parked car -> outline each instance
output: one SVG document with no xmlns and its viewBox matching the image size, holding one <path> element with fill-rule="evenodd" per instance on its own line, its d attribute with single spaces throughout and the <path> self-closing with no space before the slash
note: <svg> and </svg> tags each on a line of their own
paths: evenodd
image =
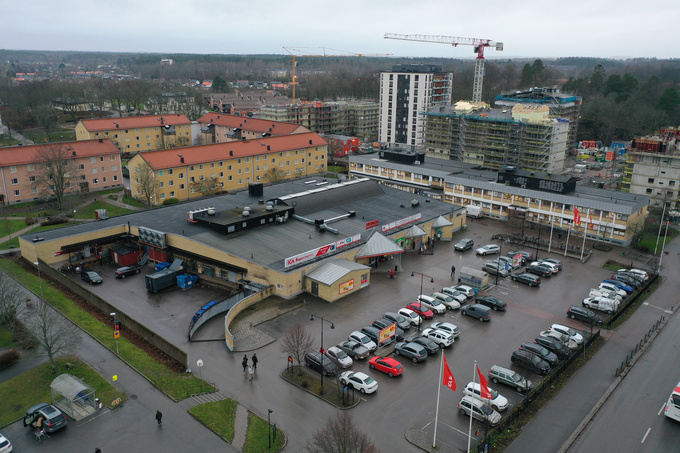
<svg viewBox="0 0 680 453">
<path fill-rule="evenodd" d="M 598 289 L 602 289 L 614 292 L 619 295 L 622 299 L 627 297 L 629 295 L 626 291 L 619 287 L 615 285 L 608 283 L 604 283 L 604 282 L 599 284 Z"/>
<path fill-rule="evenodd" d="M 123 279 L 130 275 L 134 275 L 140 273 L 141 269 L 139 266 L 135 265 L 129 265 L 131 266 L 126 266 L 118 268 L 115 272 L 115 277 Z"/>
<path fill-rule="evenodd" d="M 317 351 L 310 351 L 305 354 L 304 359 L 305 365 L 311 369 L 323 374 L 326 376 L 332 376 L 336 374 L 338 369 L 337 367 L 329 358 Z"/>
<path fill-rule="evenodd" d="M 357 342 L 363 346 L 369 350 L 367 351 L 373 351 L 377 348 L 377 344 L 371 340 L 368 336 L 361 332 L 357 331 L 353 331 L 348 337 L 348 340 Z"/>
<path fill-rule="evenodd" d="M 638 285 L 641 285 L 646 281 L 644 277 L 640 274 L 633 273 L 626 270 L 622 270 L 624 271 L 618 271 L 617 274 L 631 278 L 633 281 L 637 282 Z"/>
<path fill-rule="evenodd" d="M 447 332 L 440 330 L 431 328 L 423 329 L 422 336 L 431 340 L 436 343 L 442 348 L 451 346 L 455 342 L 453 335 Z"/>
<path fill-rule="evenodd" d="M 378 387 L 378 383 L 373 378 L 362 372 L 345 371 L 341 374 L 339 379 L 342 384 L 354 389 L 358 389 L 361 393 L 368 394 L 374 393 Z"/>
<path fill-rule="evenodd" d="M 423 361 L 427 358 L 428 354 L 427 350 L 421 345 L 416 343 L 410 342 L 399 342 L 395 344 L 394 351 L 396 355 L 401 355 L 412 360 L 414 363 L 418 362 Z"/>
<path fill-rule="evenodd" d="M 443 304 L 447 309 L 454 310 L 460 309 L 461 303 L 453 297 L 449 295 L 438 292 L 434 292 L 431 296 Z"/>
<path fill-rule="evenodd" d="M 497 259 L 503 269 L 508 269 L 512 270 L 519 269 L 522 265 L 520 262 L 516 263 L 514 261 L 511 257 L 505 256 L 499 256 Z"/>
<path fill-rule="evenodd" d="M 433 319 L 434 313 L 426 306 L 416 302 L 410 304 L 405 307 L 406 308 L 413 311 L 420 316 L 425 319 Z"/>
<path fill-rule="evenodd" d="M 364 326 L 361 330 L 361 332 L 368 336 L 372 341 L 380 347 L 388 346 L 394 342 L 394 337 L 390 337 L 386 338 L 381 342 L 379 342 L 380 334 L 380 329 L 373 326 Z M 402 333 L 403 336 L 403 330 Z"/>
<path fill-rule="evenodd" d="M 469 286 L 465 285 L 458 285 L 453 287 L 453 289 L 462 293 L 465 294 L 468 299 L 472 298 L 475 296 L 475 292 L 473 288 Z"/>
<path fill-rule="evenodd" d="M 422 322 L 422 318 L 415 312 L 414 311 L 407 308 L 402 308 L 398 310 L 398 314 L 402 316 L 412 325 L 416 326 L 421 324 Z"/>
<path fill-rule="evenodd" d="M 0 433 L 0 453 L 11 453 L 13 449 L 13 447 L 10 441 L 4 436 Z"/>
<path fill-rule="evenodd" d="M 543 266 L 547 267 L 551 270 L 552 274 L 556 274 L 560 271 L 559 266 L 547 260 L 539 260 L 541 261 L 536 261 L 531 264 L 536 263 Z"/>
<path fill-rule="evenodd" d="M 383 317 L 395 323 L 396 323 L 397 327 L 405 331 L 409 330 L 411 326 L 410 322 L 403 316 L 393 312 L 386 312 Z"/>
<path fill-rule="evenodd" d="M 583 299 L 582 304 L 585 307 L 602 311 L 608 314 L 614 313 L 618 308 L 619 304 L 616 300 L 603 297 L 588 297 Z"/>
<path fill-rule="evenodd" d="M 577 319 L 584 322 L 588 324 L 599 325 L 603 322 L 603 319 L 587 308 L 572 305 L 568 308 L 567 312 L 567 316 L 572 319 Z"/>
<path fill-rule="evenodd" d="M 462 304 L 466 303 L 468 298 L 466 294 L 455 289 L 455 287 L 445 287 L 440 290 L 441 293 L 452 297 L 453 298 L 462 305 Z"/>
<path fill-rule="evenodd" d="M 562 261 L 557 259 L 551 258 L 547 258 L 540 261 L 545 262 L 553 264 L 557 266 L 559 271 L 563 269 L 563 265 Z"/>
<path fill-rule="evenodd" d="M 479 255 L 483 256 L 493 254 L 497 254 L 500 252 L 500 248 L 498 245 L 494 244 L 489 244 L 476 249 L 476 254 Z"/>
<path fill-rule="evenodd" d="M 616 280 L 636 289 L 640 286 L 640 282 L 634 278 L 629 275 L 620 273 L 616 273 L 611 276 L 611 280 Z"/>
<path fill-rule="evenodd" d="M 505 311 L 507 306 L 506 302 L 494 296 L 485 295 L 483 296 L 477 296 L 475 301 L 477 304 L 481 304 L 493 309 L 495 311 Z"/>
<path fill-rule="evenodd" d="M 553 330 L 568 336 L 573 340 L 579 345 L 583 343 L 583 336 L 579 333 L 573 329 L 567 326 L 559 324 L 552 324 L 548 330 Z"/>
<path fill-rule="evenodd" d="M 394 337 L 396 341 L 403 341 L 404 337 L 404 330 L 398 327 L 395 322 L 383 317 L 384 318 L 379 318 L 373 322 L 372 326 L 377 328 L 377 329 L 381 330 L 391 325 L 395 324 L 395 332 Z"/>
<path fill-rule="evenodd" d="M 631 294 L 636 289 L 624 283 L 613 279 L 605 279 L 602 283 L 613 285 L 623 290 L 628 294 Z"/>
<path fill-rule="evenodd" d="M 629 269 L 620 269 L 616 272 L 625 272 L 639 275 L 646 281 L 649 277 L 648 273 L 640 269 L 631 268 Z"/>
<path fill-rule="evenodd" d="M 578 348 L 577 343 L 571 339 L 569 335 L 563 334 L 554 330 L 548 330 L 539 332 L 539 336 L 553 338 L 561 342 L 562 345 L 573 351 Z"/>
<path fill-rule="evenodd" d="M 472 412 L 472 417 L 483 422 L 488 422 L 491 426 L 498 424 L 501 419 L 501 415 L 487 404 L 479 400 L 466 395 L 462 398 L 458 404 L 459 412 L 460 414 L 469 416 Z"/>
<path fill-rule="evenodd" d="M 474 242 L 473 240 L 468 238 L 464 238 L 455 244 L 454 248 L 458 251 L 466 251 L 470 249 L 474 246 Z"/>
<path fill-rule="evenodd" d="M 559 340 L 555 338 L 544 336 L 538 336 L 534 341 L 535 343 L 544 347 L 550 351 L 556 354 L 559 359 L 564 359 L 569 357 L 572 355 L 573 351 L 566 346 Z"/>
<path fill-rule="evenodd" d="M 66 427 L 67 423 L 67 419 L 61 411 L 53 405 L 45 403 L 39 403 L 28 409 L 24 417 L 23 422 L 24 426 L 31 426 L 34 428 L 42 427 L 47 433 L 51 433 L 59 429 Z"/>
<path fill-rule="evenodd" d="M 494 390 L 486 386 L 492 398 L 483 398 L 481 395 L 481 387 L 480 383 L 474 382 L 469 382 L 464 389 L 464 394 L 472 397 L 490 405 L 495 410 L 499 412 L 504 411 L 508 408 L 509 404 L 507 399 Z"/>
<path fill-rule="evenodd" d="M 352 366 L 353 362 L 352 358 L 345 352 L 340 348 L 336 346 L 330 346 L 326 351 L 326 356 L 339 368 L 348 368 Z"/>
<path fill-rule="evenodd" d="M 447 332 L 453 335 L 454 339 L 458 337 L 460 333 L 460 329 L 455 325 L 449 322 L 433 322 L 429 327 Z"/>
<path fill-rule="evenodd" d="M 483 305 L 477 304 L 474 304 L 463 307 L 460 314 L 473 317 L 479 319 L 479 321 L 490 321 L 490 308 Z"/>
<path fill-rule="evenodd" d="M 389 357 L 375 356 L 369 360 L 369 368 L 378 370 L 384 373 L 388 374 L 388 376 L 393 377 L 400 375 L 403 371 L 403 365 L 396 360 Z"/>
<path fill-rule="evenodd" d="M 528 351 L 538 355 L 544 360 L 549 363 L 550 366 L 553 367 L 558 364 L 559 360 L 558 356 L 554 353 L 550 351 L 546 348 L 536 343 L 530 342 L 525 342 L 520 345 L 520 349 Z"/>
<path fill-rule="evenodd" d="M 616 300 L 619 304 L 622 300 L 622 296 L 619 295 L 618 292 L 612 291 L 605 289 L 597 288 L 592 288 L 589 292 L 588 297 L 603 297 L 609 299 Z"/>
<path fill-rule="evenodd" d="M 532 383 L 515 371 L 494 364 L 491 368 L 488 374 L 489 379 L 495 384 L 501 383 L 515 388 L 519 392 L 530 390 L 532 387 Z"/>
<path fill-rule="evenodd" d="M 431 296 L 421 295 L 417 297 L 416 303 L 420 304 L 424 307 L 426 307 L 436 314 L 443 314 L 446 310 L 446 306 L 441 302 L 435 298 Z"/>
<path fill-rule="evenodd" d="M 413 337 L 408 341 L 419 344 L 425 348 L 429 356 L 434 355 L 438 353 L 440 348 L 438 344 L 428 338 L 420 336 L 418 337 Z"/>
<path fill-rule="evenodd" d="M 523 265 L 534 260 L 533 254 L 531 252 L 525 251 L 510 251 L 505 255 L 512 258 L 513 257 L 517 255 L 522 255 L 522 263 Z"/>
<path fill-rule="evenodd" d="M 526 284 L 532 287 L 536 287 L 540 286 L 541 282 L 540 278 L 534 275 L 527 273 L 523 273 L 521 274 L 515 274 L 511 275 L 511 279 L 514 281 Z"/>
<path fill-rule="evenodd" d="M 537 275 L 544 278 L 549 277 L 553 275 L 552 269 L 537 262 L 535 262 L 526 266 L 526 272 Z"/>
<path fill-rule="evenodd" d="M 103 282 L 103 278 L 95 271 L 89 270 L 83 270 L 80 274 L 82 280 L 93 285 L 96 284 L 100 284 Z"/>
<path fill-rule="evenodd" d="M 501 265 L 501 266 L 496 262 L 487 262 L 482 266 L 482 270 L 486 272 L 491 275 L 497 275 L 505 279 L 508 275 L 508 271 Z"/>
<path fill-rule="evenodd" d="M 360 343 L 352 340 L 348 340 L 338 344 L 338 347 L 355 360 L 362 360 L 369 356 L 370 352 L 367 348 Z"/>
<path fill-rule="evenodd" d="M 528 351 L 519 349 L 512 353 L 511 359 L 512 363 L 530 370 L 535 373 L 546 375 L 550 373 L 550 366 L 547 362 L 543 360 L 537 355 Z"/>
</svg>

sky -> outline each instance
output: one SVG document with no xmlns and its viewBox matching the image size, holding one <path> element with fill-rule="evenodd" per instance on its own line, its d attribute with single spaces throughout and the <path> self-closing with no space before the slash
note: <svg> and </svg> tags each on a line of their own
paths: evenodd
<svg viewBox="0 0 680 453">
<path fill-rule="evenodd" d="M 25 0 L 5 2 L 0 12 L 0 49 L 27 50 L 62 50 L 124 52 L 224 54 L 285 54 L 284 46 L 299 49 L 300 54 L 348 54 L 387 54 L 400 57 L 474 58 L 473 47 L 384 39 L 384 33 L 414 34 L 485 39 L 504 44 L 504 51 L 486 50 L 487 59 L 575 57 L 614 58 L 680 58 L 680 0 L 570 0 L 557 2 L 529 0 L 488 0 L 484 1 L 436 0 L 357 0 L 325 1 L 294 0 L 284 1 L 258 0 L 236 2 L 225 0 Z"/>
</svg>

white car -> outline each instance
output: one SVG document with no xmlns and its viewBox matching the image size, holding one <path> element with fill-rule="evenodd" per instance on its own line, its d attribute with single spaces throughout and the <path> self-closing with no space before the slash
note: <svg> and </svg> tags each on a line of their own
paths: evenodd
<svg viewBox="0 0 680 453">
<path fill-rule="evenodd" d="M 348 368 L 352 366 L 353 362 L 352 358 L 343 350 L 336 346 L 331 346 L 326 350 L 326 354 L 329 359 L 341 368 Z"/>
<path fill-rule="evenodd" d="M 619 305 L 617 301 L 612 299 L 608 299 L 604 297 L 590 297 L 583 299 L 582 303 L 585 307 L 598 310 L 610 314 L 617 310 Z"/>
<path fill-rule="evenodd" d="M 491 254 L 497 254 L 500 252 L 500 248 L 498 245 L 494 244 L 489 244 L 479 248 L 475 251 L 477 255 L 481 255 L 483 256 Z"/>
<path fill-rule="evenodd" d="M 618 294 L 612 291 L 604 289 L 599 289 L 592 288 L 589 293 L 587 297 L 603 297 L 609 299 L 615 300 L 620 303 L 622 301 L 622 297 Z"/>
<path fill-rule="evenodd" d="M 583 343 L 583 336 L 574 330 L 566 326 L 559 324 L 552 324 L 549 330 L 553 330 L 568 336 L 573 340 L 579 345 Z"/>
<path fill-rule="evenodd" d="M 373 378 L 362 372 L 345 371 L 341 374 L 339 379 L 342 384 L 346 385 L 350 388 L 358 389 L 362 393 L 370 394 L 375 392 L 378 387 L 378 383 Z"/>
<path fill-rule="evenodd" d="M 454 289 L 464 294 L 465 294 L 468 299 L 474 297 L 475 295 L 474 289 L 472 287 L 465 285 L 459 285 L 452 288 Z"/>
<path fill-rule="evenodd" d="M 411 310 L 407 308 L 402 308 L 398 310 L 398 314 L 399 314 L 405 318 L 411 325 L 416 326 L 420 325 L 422 323 L 422 319 L 418 314 Z"/>
<path fill-rule="evenodd" d="M 578 344 L 568 335 L 564 334 L 554 330 L 549 330 L 545 331 L 541 331 L 539 334 L 540 336 L 552 338 L 556 339 L 562 342 L 563 345 L 567 347 L 571 350 L 574 350 L 578 348 Z"/>
<path fill-rule="evenodd" d="M 437 314 L 442 314 L 446 312 L 446 306 L 442 302 L 435 298 L 431 296 L 423 295 L 419 295 L 415 302 L 421 304 L 431 310 Z"/>
<path fill-rule="evenodd" d="M 453 298 L 461 304 L 463 304 L 468 300 L 467 295 L 455 289 L 455 287 L 444 287 L 440 292 L 440 293 L 445 294 L 452 297 Z"/>
<path fill-rule="evenodd" d="M 496 391 L 487 386 L 487 388 L 491 394 L 491 398 L 482 398 L 481 393 L 481 385 L 478 383 L 469 382 L 464 389 L 464 394 L 472 397 L 490 405 L 495 411 L 504 411 L 508 408 L 509 404 L 508 400 Z"/>
<path fill-rule="evenodd" d="M 458 337 L 460 333 L 460 329 L 455 325 L 449 322 L 434 322 L 428 327 L 435 329 L 442 330 L 453 335 L 454 339 Z"/>
<path fill-rule="evenodd" d="M 558 268 L 558 270 L 562 270 L 563 266 L 563 264 L 561 260 L 550 258 L 545 258 L 547 259 L 540 260 L 540 261 L 553 264 L 557 266 Z"/>
<path fill-rule="evenodd" d="M 353 331 L 348 337 L 349 340 L 355 341 L 362 345 L 370 351 L 374 351 L 377 347 L 376 343 L 369 337 L 363 333 L 358 331 Z"/>
<path fill-rule="evenodd" d="M 436 343 L 442 348 L 450 346 L 455 342 L 453 335 L 449 333 L 442 330 L 432 328 L 428 328 L 422 331 L 422 336 L 431 340 Z"/>
<path fill-rule="evenodd" d="M 647 272 L 643 271 L 643 270 L 631 268 L 632 269 L 620 269 L 616 272 L 627 272 L 635 274 L 641 276 L 645 281 L 648 280 L 649 276 L 648 276 Z"/>
<path fill-rule="evenodd" d="M 614 292 L 623 298 L 626 298 L 628 295 L 628 293 L 622 289 L 612 284 L 603 282 L 599 284 L 598 288 L 600 289 L 604 289 L 609 291 Z"/>
<path fill-rule="evenodd" d="M 447 308 L 451 310 L 455 310 L 460 309 L 461 303 L 452 296 L 438 292 L 434 292 L 431 296 L 439 301 Z M 465 296 L 461 294 L 461 295 L 465 300 Z"/>
<path fill-rule="evenodd" d="M 13 447 L 10 441 L 5 437 L 1 434 L 0 435 L 0 453 L 9 453 L 13 451 Z"/>
</svg>

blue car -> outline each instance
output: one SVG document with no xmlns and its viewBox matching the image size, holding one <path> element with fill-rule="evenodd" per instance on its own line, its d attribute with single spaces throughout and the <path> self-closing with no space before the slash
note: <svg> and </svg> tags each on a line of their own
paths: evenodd
<svg viewBox="0 0 680 453">
<path fill-rule="evenodd" d="M 634 290 L 635 289 L 630 286 L 625 284 L 625 283 L 615 280 L 609 279 L 604 280 L 604 282 L 605 283 L 611 284 L 625 291 L 629 294 L 633 292 Z"/>
</svg>

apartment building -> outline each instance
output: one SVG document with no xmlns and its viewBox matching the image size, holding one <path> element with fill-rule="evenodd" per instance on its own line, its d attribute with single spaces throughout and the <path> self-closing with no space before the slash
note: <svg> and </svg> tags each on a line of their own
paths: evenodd
<svg viewBox="0 0 680 453">
<path fill-rule="evenodd" d="M 380 111 L 378 140 L 393 147 L 397 145 L 420 146 L 424 144 L 424 117 L 420 115 L 435 105 L 442 104 L 450 104 L 453 74 L 444 72 L 441 67 L 430 65 L 394 65 L 391 72 L 384 72 L 380 74 Z"/>
<path fill-rule="evenodd" d="M 145 201 L 148 194 L 153 205 L 160 204 L 169 199 L 187 200 L 245 188 L 251 183 L 271 183 L 318 174 L 326 171 L 327 143 L 316 133 L 307 132 L 295 134 L 249 140 L 243 140 L 141 153 L 132 158 L 129 164 L 132 196 Z"/>
<path fill-rule="evenodd" d="M 508 109 L 492 109 L 482 103 L 460 101 L 453 105 L 443 105 L 431 107 L 424 115 L 425 127 L 425 146 L 427 154 L 431 157 L 455 160 L 478 165 L 490 169 L 499 169 L 506 165 L 516 166 L 521 169 L 557 173 L 563 171 L 568 139 L 569 121 L 561 118 L 550 118 L 549 106 L 538 104 L 518 104 Z"/>
<path fill-rule="evenodd" d="M 122 185 L 122 173 L 120 152 L 111 140 L 99 139 L 24 146 L 17 146 L 0 148 L 0 204 L 9 204 L 51 198 L 55 192 L 48 186 L 53 186 L 47 179 L 51 166 L 58 166 L 67 170 L 59 174 L 56 179 L 60 182 L 64 194 L 93 191 L 118 187 Z"/>
<path fill-rule="evenodd" d="M 167 115 L 152 115 L 125 117 L 80 120 L 75 128 L 76 140 L 109 139 L 118 147 L 120 151 L 127 154 L 187 145 L 192 144 L 191 122 L 184 114 L 171 114 Z"/>
<path fill-rule="evenodd" d="M 261 108 L 270 105 L 284 105 L 290 103 L 289 99 L 285 96 L 269 91 L 259 91 L 255 92 L 218 93 L 211 94 L 207 101 L 211 108 L 220 112 L 232 115 L 251 116 L 258 116 Z M 248 85 L 247 81 L 244 86 Z"/>
<path fill-rule="evenodd" d="M 273 136 L 279 136 L 303 133 L 307 133 L 311 130 L 297 124 L 231 115 L 210 112 L 201 117 L 198 121 L 201 127 L 201 140 L 203 144 L 230 142 L 241 140 L 248 140 Z"/>
</svg>

